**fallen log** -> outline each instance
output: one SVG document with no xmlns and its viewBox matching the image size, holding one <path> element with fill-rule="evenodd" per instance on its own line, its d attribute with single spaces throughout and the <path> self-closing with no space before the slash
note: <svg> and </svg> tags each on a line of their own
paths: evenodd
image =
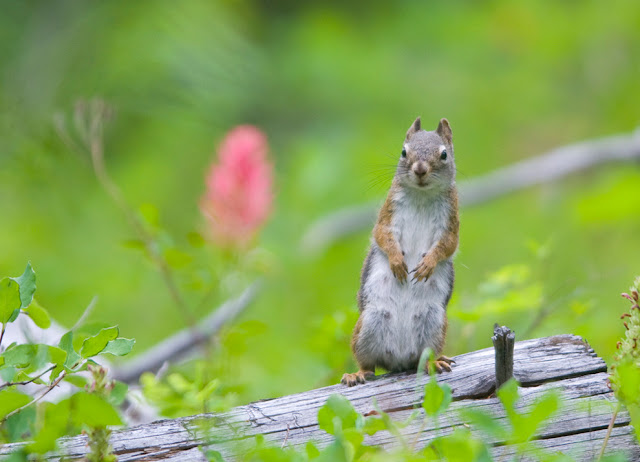
<svg viewBox="0 0 640 462">
<path fill-rule="evenodd" d="M 199 446 L 219 451 L 228 461 L 252 446 L 254 436 L 263 435 L 266 441 L 279 446 L 302 447 L 310 439 L 322 447 L 330 443 L 332 437 L 318 428 L 317 413 L 331 394 L 338 393 L 348 398 L 359 413 L 367 414 L 374 409 L 373 400 L 395 420 L 405 420 L 422 401 L 422 395 L 428 376 L 405 373 L 385 375 L 353 388 L 336 385 L 241 406 L 224 413 L 158 421 L 154 423 L 113 431 L 111 442 L 119 461 L 160 460 L 186 460 L 207 461 Z M 607 366 L 582 338 L 570 334 L 515 342 L 513 373 L 521 385 L 519 406 L 524 409 L 550 389 L 558 390 L 564 402 L 562 410 L 547 421 L 537 434 L 534 445 L 552 451 L 566 452 L 578 460 L 595 460 L 602 446 L 617 402 L 608 384 Z M 458 411 L 463 408 L 478 408 L 490 413 L 499 424 L 506 421 L 505 412 L 497 398 L 492 397 L 495 390 L 495 360 L 493 347 L 456 356 L 453 371 L 437 376 L 438 382 L 448 384 L 452 390 L 453 402 L 442 419 L 438 429 L 417 419 L 403 430 L 408 440 L 416 442 L 420 449 L 437 435 L 446 435 L 462 424 Z M 640 460 L 640 449 L 627 413 L 623 411 L 617 414 L 605 453 L 624 452 L 629 460 Z M 59 458 L 78 459 L 87 454 L 87 440 L 84 435 L 61 440 L 59 453 L 47 455 L 49 459 Z M 500 441 L 483 437 L 498 460 L 514 453 L 517 449 Z M 365 444 L 391 447 L 398 442 L 386 430 L 365 438 Z M 19 445 L 7 445 L 0 449 L 0 457 L 7 455 Z M 202 432 L 202 420 L 214 427 L 207 436 Z"/>
</svg>

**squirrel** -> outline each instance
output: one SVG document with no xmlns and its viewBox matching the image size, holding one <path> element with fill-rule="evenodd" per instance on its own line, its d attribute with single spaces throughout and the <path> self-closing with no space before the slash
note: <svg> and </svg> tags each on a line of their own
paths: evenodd
<svg viewBox="0 0 640 462">
<path fill-rule="evenodd" d="M 407 131 L 400 157 L 390 190 L 373 229 L 372 243 L 363 265 L 357 299 L 360 313 L 352 335 L 351 348 L 359 367 L 358 373 L 344 373 L 341 383 L 352 387 L 374 376 L 377 365 L 391 372 L 415 370 L 424 349 L 428 347 L 438 356 L 442 352 L 448 325 L 446 310 L 454 286 L 454 271 L 452 258 L 458 247 L 459 237 L 458 197 L 455 181 L 456 170 L 452 140 L 452 132 L 448 119 L 441 119 L 435 132 L 422 130 L 419 116 Z M 437 372 L 450 371 L 453 360 L 441 355 L 433 364 Z"/>
</svg>

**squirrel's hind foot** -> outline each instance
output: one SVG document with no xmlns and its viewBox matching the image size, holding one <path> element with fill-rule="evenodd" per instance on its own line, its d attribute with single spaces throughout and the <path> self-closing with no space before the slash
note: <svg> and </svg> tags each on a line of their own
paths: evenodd
<svg viewBox="0 0 640 462">
<path fill-rule="evenodd" d="M 350 387 L 352 387 L 358 384 L 364 384 L 367 379 L 375 376 L 375 373 L 372 371 L 359 370 L 358 372 L 354 373 L 345 373 L 342 378 L 341 383 Z"/>
<path fill-rule="evenodd" d="M 428 372 L 432 363 L 434 368 L 437 373 L 441 373 L 445 371 L 451 372 L 451 364 L 456 362 L 450 358 L 443 355 L 436 360 L 432 362 L 428 360 L 427 367 Z"/>
</svg>

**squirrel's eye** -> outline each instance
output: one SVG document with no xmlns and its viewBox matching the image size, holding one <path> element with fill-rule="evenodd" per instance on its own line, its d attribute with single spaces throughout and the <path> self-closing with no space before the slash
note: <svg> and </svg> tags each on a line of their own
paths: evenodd
<svg viewBox="0 0 640 462">
<path fill-rule="evenodd" d="M 406 157 L 406 150 L 404 147 L 402 150 L 401 156 L 402 154 L 402 157 Z"/>
<path fill-rule="evenodd" d="M 447 154 L 446 150 L 443 150 L 440 156 L 440 157 L 442 160 L 446 160 L 447 156 Z"/>
</svg>

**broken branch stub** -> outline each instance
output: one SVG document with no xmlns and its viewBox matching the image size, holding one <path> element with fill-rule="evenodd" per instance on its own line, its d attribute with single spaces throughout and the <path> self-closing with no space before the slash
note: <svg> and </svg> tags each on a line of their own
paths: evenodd
<svg viewBox="0 0 640 462">
<path fill-rule="evenodd" d="M 495 324 L 492 339 L 495 351 L 495 389 L 497 390 L 506 382 L 513 377 L 514 351 L 515 335 L 508 327 Z"/>
</svg>

